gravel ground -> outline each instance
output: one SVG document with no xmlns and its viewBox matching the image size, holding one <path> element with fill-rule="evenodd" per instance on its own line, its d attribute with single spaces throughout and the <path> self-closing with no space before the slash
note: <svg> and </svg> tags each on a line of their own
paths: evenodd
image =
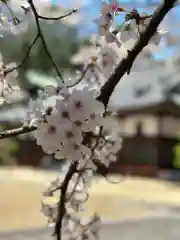
<svg viewBox="0 0 180 240">
<path fill-rule="evenodd" d="M 145 240 L 143 239 L 150 240 L 180 240 L 180 217 L 171 216 L 167 217 L 161 217 L 131 220 L 127 221 L 112 223 L 103 223 L 100 233 L 100 239 L 105 240 L 113 239 L 114 240 Z M 48 240 L 52 239 L 50 230 L 46 229 L 39 229 L 35 230 L 20 232 L 8 233 L 4 234 L 0 234 L 0 240 L 39 240 L 43 239 L 44 240 Z"/>
</svg>

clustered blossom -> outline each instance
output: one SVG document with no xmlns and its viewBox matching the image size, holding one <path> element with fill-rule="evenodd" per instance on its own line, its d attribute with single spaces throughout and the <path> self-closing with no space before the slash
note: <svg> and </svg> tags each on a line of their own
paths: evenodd
<svg viewBox="0 0 180 240">
<path fill-rule="evenodd" d="M 92 90 L 85 88 L 80 91 L 76 89 L 72 91 L 70 95 L 65 98 L 57 99 L 56 104 L 51 113 L 46 116 L 44 121 L 40 120 L 38 124 L 37 139 L 47 153 L 55 153 L 55 158 L 66 158 L 70 163 L 69 167 L 71 167 L 72 160 L 78 162 L 77 171 L 73 176 L 67 187 L 66 195 L 66 199 L 64 203 L 65 210 L 65 214 L 63 218 L 61 232 L 62 232 L 62 236 L 68 239 L 82 239 L 82 237 L 86 237 L 86 239 L 98 239 L 99 234 L 100 220 L 99 216 L 95 214 L 89 220 L 84 222 L 82 218 L 78 213 L 85 210 L 85 203 L 88 198 L 88 189 L 92 182 L 96 169 L 96 161 L 108 168 L 111 162 L 116 162 L 117 154 L 121 147 L 121 140 L 117 136 L 111 137 L 110 125 L 105 121 L 103 125 L 103 119 L 104 107 L 97 100 L 93 100 L 96 95 Z M 55 193 L 60 190 L 63 183 L 64 177 L 59 177 L 50 183 L 49 183 L 43 194 L 42 206 L 41 211 L 48 219 L 48 226 L 55 226 L 58 218 L 58 210 L 61 199 L 56 200 Z M 82 143 L 84 135 L 88 132 L 93 132 L 91 144 L 87 147 Z M 78 150 L 71 147 L 75 144 L 79 146 Z M 60 146 L 56 144 L 61 140 Z M 93 114 L 93 118 L 91 118 L 91 114 Z M 41 134 L 38 136 L 39 130 Z M 50 132 L 48 130 L 50 126 Z"/>
<path fill-rule="evenodd" d="M 108 76 L 112 73 L 113 69 L 117 64 L 119 60 L 119 58 L 115 50 L 111 47 L 107 45 L 103 47 L 101 46 L 98 47 L 97 52 L 98 57 L 94 56 L 91 57 L 91 60 L 89 64 L 88 65 L 88 70 L 86 76 L 85 74 L 85 78 L 86 82 L 95 85 L 96 83 L 98 87 L 102 86 L 106 80 Z"/>
<path fill-rule="evenodd" d="M 103 84 L 111 74 L 119 62 L 123 57 L 127 56 L 129 50 L 131 50 L 137 40 L 148 25 L 151 19 L 151 15 L 145 13 L 139 14 L 136 8 L 129 12 L 119 6 L 119 5 L 115 0 L 114 3 L 110 4 L 102 2 L 101 7 L 100 14 L 99 18 L 95 19 L 94 22 L 98 28 L 98 33 L 96 37 L 93 36 L 93 43 L 95 43 L 97 47 L 97 56 L 94 56 L 94 60 L 96 57 L 96 61 L 93 61 L 93 67 L 89 69 L 88 75 L 86 77 L 87 81 L 90 82 L 89 77 L 90 76 L 101 86 L 103 81 L 97 81 L 100 79 L 104 79 Z M 148 46 L 146 46 L 138 58 L 139 66 L 141 63 L 139 60 L 146 57 L 152 56 L 153 51 L 157 51 L 157 47 L 160 43 L 162 37 L 166 36 L 167 31 L 163 29 L 157 29 L 156 33 L 152 37 L 150 41 Z M 114 28 L 114 20 L 118 14 L 125 14 L 123 23 L 118 25 Z"/>
<path fill-rule="evenodd" d="M 97 91 L 86 86 L 80 90 L 75 88 L 71 90 L 66 88 L 66 87 L 59 89 L 52 86 L 47 86 L 44 92 L 40 92 L 40 96 L 38 100 L 31 100 L 29 103 L 30 109 L 27 114 L 28 119 L 30 124 L 37 124 L 37 135 L 36 133 L 37 142 L 47 154 L 53 154 L 56 159 L 67 159 L 67 161 L 78 161 L 80 167 L 89 166 L 94 169 L 97 168 L 91 159 L 96 158 L 103 163 L 108 166 L 107 161 L 115 161 L 116 148 L 111 147 L 108 154 L 106 149 L 107 145 L 112 143 L 104 137 L 106 136 L 100 134 L 99 138 L 104 144 L 103 148 L 99 146 L 99 143 L 92 143 L 98 145 L 92 154 L 91 148 L 84 143 L 84 136 L 90 132 L 94 133 L 93 137 L 97 138 L 101 128 L 107 128 L 107 122 L 104 117 L 105 110 L 103 104 L 96 100 L 97 95 Z M 46 99 L 55 96 L 52 107 L 45 105 Z M 121 145 L 118 143 L 119 149 Z"/>
<path fill-rule="evenodd" d="M 127 41 L 127 43 L 129 43 L 129 47 L 133 46 L 133 45 L 137 39 L 146 28 L 148 26 L 152 16 L 145 13 L 143 13 L 140 15 L 136 9 L 133 9 L 131 12 L 127 13 L 126 17 L 124 18 L 128 21 L 121 27 L 120 34 L 120 39 L 125 45 Z M 167 34 L 167 33 L 168 32 L 163 29 L 157 29 L 156 33 L 153 35 L 149 43 L 156 46 L 159 45 L 161 38 Z M 116 29 L 115 32 L 117 32 Z M 128 47 L 128 44 L 126 46 Z M 150 46 L 146 47 L 149 48 L 149 47 Z"/>
<path fill-rule="evenodd" d="M 65 159 L 69 166 L 75 162 L 77 163 L 77 171 L 72 177 L 68 185 L 66 193 L 66 199 L 64 203 L 65 213 L 63 218 L 61 231 L 63 237 L 70 239 L 80 239 L 85 236 L 88 239 L 94 239 L 98 237 L 100 218 L 96 215 L 92 216 L 89 221 L 84 222 L 82 218 L 78 213 L 85 210 L 85 203 L 88 198 L 88 189 L 94 177 L 97 167 L 97 161 L 105 167 L 108 168 L 111 162 L 116 161 L 116 157 L 121 145 L 121 140 L 117 141 L 117 137 L 113 138 L 109 136 L 109 126 L 107 122 L 104 118 L 105 110 L 104 105 L 96 99 L 98 95 L 97 91 L 93 90 L 86 86 L 80 90 L 76 88 L 71 89 L 49 86 L 47 86 L 44 91 L 39 93 L 39 101 L 30 101 L 32 109 L 27 115 L 32 119 L 36 119 L 37 129 L 37 144 L 42 146 L 43 150 L 49 154 L 53 154 L 56 159 Z M 48 219 L 48 225 L 53 227 L 56 223 L 58 218 L 58 210 L 61 199 L 56 199 L 56 192 L 60 191 L 64 179 L 64 175 L 58 177 L 48 185 L 43 193 L 42 206 L 41 211 Z M 45 103 L 46 99 L 55 96 L 54 105 L 46 108 Z M 88 144 L 83 141 L 87 133 L 92 133 L 91 140 Z"/>
<path fill-rule="evenodd" d="M 88 220 L 84 221 L 77 213 L 83 211 L 85 207 L 84 205 L 88 195 L 87 190 L 92 179 L 93 175 L 92 171 L 85 169 L 82 174 L 80 179 L 78 174 L 74 174 L 68 186 L 66 198 L 65 203 L 65 214 L 62 223 L 62 230 L 61 228 L 63 238 L 72 239 L 81 239 L 84 235 L 88 239 L 92 239 L 97 237 L 98 235 L 100 224 L 100 220 L 99 215 L 95 214 Z M 63 180 L 59 176 L 56 180 L 49 183 L 43 194 L 43 197 L 41 211 L 48 219 L 48 225 L 53 226 L 56 224 L 58 215 L 58 206 L 59 200 L 56 200 L 54 197 L 56 191 L 60 189 Z M 49 198 L 54 198 L 54 200 L 49 202 Z"/>
<path fill-rule="evenodd" d="M 104 120 L 103 116 L 104 112 L 104 105 L 100 102 L 94 99 L 96 96 L 94 91 L 85 87 L 81 90 L 74 89 L 71 93 L 66 93 L 64 97 L 62 96 L 63 90 L 61 92 L 59 96 L 56 100 L 55 106 L 52 107 L 51 111 L 46 113 L 43 118 L 39 122 L 37 128 L 37 144 L 42 146 L 43 150 L 47 153 L 54 154 L 55 158 L 59 159 L 63 159 L 63 158 L 77 161 L 82 158 L 83 154 L 88 156 L 92 153 L 89 148 L 83 144 L 83 138 L 84 134 L 88 132 L 93 131 L 99 126 L 103 126 Z"/>
<path fill-rule="evenodd" d="M 144 30 L 145 30 L 151 19 L 151 15 L 144 13 L 143 12 L 141 16 L 136 9 L 131 10 L 133 11 L 128 12 L 122 8 L 119 7 L 118 4 L 109 4 L 102 2 L 101 12 L 99 18 L 94 20 L 95 23 L 98 24 L 99 31 L 99 35 L 104 37 L 106 42 L 111 44 L 111 43 L 115 42 L 116 43 L 118 47 L 120 47 L 126 42 L 132 39 L 137 39 Z M 154 44 L 158 45 L 160 41 L 162 36 L 163 36 L 168 32 L 161 29 L 158 29 L 152 39 L 153 44 Z M 117 26 L 113 29 L 114 19 L 119 12 L 125 12 L 125 19 L 123 23 Z"/>
</svg>

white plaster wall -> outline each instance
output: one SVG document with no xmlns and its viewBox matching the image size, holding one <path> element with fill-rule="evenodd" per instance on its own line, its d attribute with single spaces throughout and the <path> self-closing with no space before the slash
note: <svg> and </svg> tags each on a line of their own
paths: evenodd
<svg viewBox="0 0 180 240">
<path fill-rule="evenodd" d="M 138 115 L 134 116 L 131 116 L 124 120 L 124 133 L 127 135 L 133 135 L 137 134 L 137 128 L 138 124 L 142 124 L 142 134 L 148 136 L 153 136 L 157 134 L 158 130 L 158 123 L 156 118 L 150 115 Z"/>
<path fill-rule="evenodd" d="M 162 120 L 162 127 L 161 125 L 163 133 L 166 136 L 176 136 L 180 135 L 180 119 L 175 118 L 171 117 L 164 117 Z"/>
<path fill-rule="evenodd" d="M 139 123 L 142 124 L 142 134 L 145 136 L 156 136 L 159 132 L 160 131 L 159 126 L 159 118 L 156 117 L 151 115 L 137 115 L 133 116 L 130 116 L 123 119 L 115 117 L 109 117 L 108 120 L 111 127 L 114 133 L 118 132 L 123 135 L 130 136 L 137 134 L 137 127 Z M 179 119 L 167 116 L 168 117 L 164 117 L 161 121 L 161 130 L 163 135 L 169 137 L 174 137 L 180 135 L 180 117 Z"/>
<path fill-rule="evenodd" d="M 137 127 L 139 123 L 142 124 L 142 133 L 145 135 L 149 136 L 153 136 L 157 134 L 158 132 L 158 122 L 156 118 L 150 115 L 135 115 L 137 116 L 133 116 L 127 117 L 123 119 L 119 119 L 116 117 L 111 117 L 111 119 L 110 121 L 112 125 L 112 127 L 115 131 L 119 131 L 120 133 L 124 135 L 131 136 L 135 135 L 137 132 Z"/>
</svg>

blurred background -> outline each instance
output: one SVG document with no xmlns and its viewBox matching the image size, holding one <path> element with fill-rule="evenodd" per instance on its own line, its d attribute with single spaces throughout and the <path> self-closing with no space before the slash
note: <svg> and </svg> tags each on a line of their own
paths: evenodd
<svg viewBox="0 0 180 240">
<path fill-rule="evenodd" d="M 176 7 L 170 12 L 162 23 L 162 27 L 169 31 L 168 35 L 148 61 L 143 61 L 135 67 L 133 73 L 124 77 L 117 87 L 110 101 L 109 112 L 115 112 L 109 119 L 114 129 L 123 139 L 122 147 L 117 155 L 117 162 L 110 166 L 110 179 L 118 179 L 119 183 L 113 184 L 98 177 L 98 183 L 95 178 L 90 191 L 90 197 L 87 203 L 87 209 L 84 213 L 85 217 L 94 211 L 98 212 L 104 221 L 115 221 L 114 225 L 111 225 L 113 233 L 120 231 L 113 239 L 121 235 L 123 239 L 163 239 L 179 239 L 180 235 L 179 227 L 180 193 L 179 183 L 180 179 L 180 84 L 179 74 L 180 70 L 180 38 L 179 34 L 180 18 L 180 8 Z M 15 239 L 15 235 L 7 235 L 13 230 L 32 230 L 46 226 L 46 219 L 40 212 L 41 194 L 48 181 L 53 180 L 55 176 L 61 172 L 66 163 L 57 161 L 51 156 L 45 155 L 34 139 L 34 133 L 31 133 L 0 141 L 0 238 L 2 232 L 2 239 Z M 36 0 L 37 8 L 44 16 L 59 15 L 66 13 L 71 9 L 80 7 L 80 11 L 64 20 L 49 23 L 41 21 L 41 25 L 49 48 L 63 76 L 69 76 L 82 69 L 84 61 L 89 59 L 89 52 L 94 52 L 95 48 L 91 43 L 90 39 L 97 31 L 96 26 L 92 23 L 92 19 L 98 16 L 101 0 L 95 0 L 45 0 Z M 24 120 L 28 106 L 29 98 L 36 98 L 39 90 L 48 84 L 57 83 L 56 76 L 40 42 L 36 43 L 31 52 L 30 56 L 19 72 L 18 80 L 21 87 L 21 91 L 14 93 L 10 96 L 11 103 L 2 105 L 0 109 L 0 131 L 21 126 Z M 36 26 L 33 21 L 25 34 L 17 36 L 7 35 L 0 39 L 0 50 L 6 63 L 14 62 L 20 62 L 34 38 L 36 31 Z M 144 11 L 150 14 L 161 2 L 157 0 L 152 1 L 138 0 L 121 0 L 120 5 L 127 9 L 137 8 L 140 12 Z M 18 14 L 19 0 L 12 0 L 12 6 Z M 119 16 L 117 22 L 123 20 Z"/>
</svg>

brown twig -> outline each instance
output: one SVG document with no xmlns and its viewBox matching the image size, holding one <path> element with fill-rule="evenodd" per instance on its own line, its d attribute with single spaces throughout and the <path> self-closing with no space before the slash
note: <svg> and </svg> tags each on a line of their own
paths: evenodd
<svg viewBox="0 0 180 240">
<path fill-rule="evenodd" d="M 57 239 L 57 240 L 61 240 L 61 235 L 62 221 L 66 211 L 65 209 L 66 193 L 68 186 L 69 183 L 72 177 L 77 170 L 77 162 L 74 162 L 70 167 L 61 186 L 61 191 L 59 204 L 58 209 L 58 218 L 56 223 L 54 235 L 56 235 Z"/>
<path fill-rule="evenodd" d="M 49 17 L 43 16 L 38 14 L 38 18 L 40 19 L 47 20 L 56 20 L 54 21 L 59 20 L 60 20 L 73 14 L 74 12 L 75 14 L 78 10 L 79 9 L 74 9 L 68 13 L 58 17 Z"/>
<path fill-rule="evenodd" d="M 64 83 L 64 80 L 60 72 L 56 63 L 52 57 L 52 56 L 48 48 L 43 34 L 41 28 L 39 20 L 39 16 L 34 5 L 33 0 L 28 0 L 28 2 L 30 5 L 34 15 L 36 24 L 39 37 L 40 38 L 44 49 L 47 55 L 51 61 L 57 73 L 57 74 L 62 80 Z"/>
<path fill-rule="evenodd" d="M 60 73 L 58 68 L 57 68 L 56 64 L 52 58 L 52 57 L 48 49 L 47 50 L 47 45 L 46 43 L 40 27 L 40 24 L 37 25 L 38 28 L 38 33 L 31 44 L 30 45 L 23 59 L 16 67 L 10 68 L 4 71 L 4 73 L 5 75 L 17 69 L 22 67 L 28 58 L 33 47 L 40 37 L 43 44 L 43 48 L 44 47 L 46 52 L 48 56 L 51 60 L 52 61 L 55 68 L 57 72 L 59 77 L 62 79 L 62 77 Z M 38 14 L 35 8 L 36 7 L 32 8 L 34 15 L 35 13 L 35 19 L 38 18 L 36 19 L 53 20 L 59 20 L 67 17 L 78 11 L 77 9 L 74 9 L 68 13 L 58 17 L 49 17 L 43 16 Z M 31 1 L 32 3 L 30 4 L 33 4 L 33 1 Z M 30 6 L 32 7 L 32 5 Z M 37 24 L 37 22 L 35 23 Z"/>
<path fill-rule="evenodd" d="M 39 37 L 39 35 L 38 33 L 29 47 L 23 59 L 16 67 L 10 68 L 4 71 L 4 73 L 5 75 L 15 70 L 17 70 L 17 69 L 22 67 L 23 65 L 27 60 L 33 47 L 37 41 Z"/>
<path fill-rule="evenodd" d="M 26 125 L 28 126 L 25 126 L 18 128 L 4 131 L 0 133 L 0 139 L 3 139 L 16 136 L 19 135 L 31 132 L 36 130 L 37 128 L 36 126 L 32 126 Z"/>
<path fill-rule="evenodd" d="M 67 88 L 71 88 L 75 86 L 80 83 L 85 76 L 89 68 L 89 64 L 82 72 L 82 73 L 79 79 L 75 82 L 66 86 Z"/>
</svg>

